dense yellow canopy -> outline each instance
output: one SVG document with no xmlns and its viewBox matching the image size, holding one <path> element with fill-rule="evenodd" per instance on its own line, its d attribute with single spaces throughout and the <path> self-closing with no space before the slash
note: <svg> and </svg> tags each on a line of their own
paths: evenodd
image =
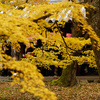
<svg viewBox="0 0 100 100">
<path fill-rule="evenodd" d="M 84 63 L 85 62 L 89 63 L 92 67 L 96 66 L 93 51 L 91 50 L 82 52 L 83 54 L 87 54 L 87 56 L 73 56 L 74 51 L 78 51 L 82 50 L 83 46 L 86 44 L 91 44 L 91 43 L 90 39 L 85 40 L 84 38 L 77 38 L 73 37 L 69 38 L 64 38 L 66 43 L 69 48 L 68 47 L 66 52 L 66 47 L 59 32 L 58 28 L 54 29 L 54 34 L 51 33 L 47 31 L 45 27 L 50 27 L 54 23 L 49 23 L 45 20 L 47 17 L 51 18 L 55 18 L 56 21 L 59 14 L 61 17 L 61 19 L 66 16 L 62 12 L 63 9 L 67 9 L 65 11 L 66 14 L 69 10 L 71 10 L 71 14 L 70 14 L 75 21 L 79 23 L 80 23 L 81 27 L 83 27 L 83 34 L 86 32 L 90 35 L 88 36 L 96 41 L 93 45 L 94 46 L 98 45 L 98 51 L 100 48 L 100 40 L 90 25 L 89 26 L 86 20 L 85 21 L 86 18 L 82 13 L 80 9 L 84 6 L 85 7 L 92 7 L 87 4 L 81 4 L 73 2 L 65 1 L 57 3 L 50 4 L 44 1 L 42 3 L 41 0 L 36 1 L 30 0 L 29 0 L 27 4 L 26 0 L 0 0 L 1 1 L 0 6 L 0 64 L 4 64 L 5 69 L 6 68 L 13 69 L 11 70 L 16 69 L 17 71 L 21 71 L 23 73 L 18 73 L 14 81 L 15 82 L 20 83 L 23 87 L 22 92 L 27 91 L 34 94 L 35 96 L 39 96 L 44 100 L 56 100 L 56 98 L 55 94 L 46 89 L 44 84 L 42 80 L 43 78 L 41 74 L 39 72 L 36 66 L 37 65 L 45 66 L 47 67 L 51 64 L 55 65 L 56 67 L 59 66 L 63 68 L 70 64 L 73 60 L 77 60 L 80 65 Z M 38 40 L 36 39 L 41 39 L 43 43 L 43 47 L 35 49 L 34 52 L 37 56 L 35 58 L 31 56 L 30 56 L 25 59 L 20 60 L 22 61 L 17 61 L 6 55 L 2 49 L 2 45 L 4 45 L 6 40 L 8 42 L 5 44 L 10 44 L 16 51 L 20 51 L 20 47 L 19 43 L 29 44 L 30 39 L 26 38 L 31 36 L 32 40 L 30 41 Z M 63 60 L 59 60 L 55 53 L 56 52 L 47 52 L 44 50 L 49 50 L 47 49 L 52 48 L 59 51 L 58 53 L 64 52 L 63 53 Z M 61 26 L 64 26 L 64 22 L 57 22 L 63 25 Z M 68 18 L 63 20 L 63 21 L 68 20 Z M 20 78 L 22 78 L 25 80 L 20 80 Z"/>
</svg>

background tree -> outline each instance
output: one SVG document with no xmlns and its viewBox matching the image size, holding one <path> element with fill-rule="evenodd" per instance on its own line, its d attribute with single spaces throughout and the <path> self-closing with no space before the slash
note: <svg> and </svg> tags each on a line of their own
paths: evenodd
<svg viewBox="0 0 100 100">
<path fill-rule="evenodd" d="M 89 3 L 89 4 L 94 6 L 96 8 L 94 10 L 89 8 L 87 9 L 90 14 L 86 16 L 89 18 L 87 19 L 88 23 L 92 26 L 98 37 L 100 38 L 100 33 L 99 35 L 100 31 L 100 19 L 99 15 L 100 11 L 100 4 L 99 6 L 100 1 L 98 0 L 87 0 L 89 1 L 86 0 L 84 1 Z M 100 57 L 99 53 L 100 55 L 100 50 L 96 49 L 99 48 L 97 46 L 99 45 L 94 46 L 96 47 L 93 46 L 93 50 L 95 55 L 96 61 L 98 68 L 98 72 L 100 77 Z M 94 42 L 98 43 L 96 40 L 92 39 L 91 40 L 93 45 Z"/>
</svg>

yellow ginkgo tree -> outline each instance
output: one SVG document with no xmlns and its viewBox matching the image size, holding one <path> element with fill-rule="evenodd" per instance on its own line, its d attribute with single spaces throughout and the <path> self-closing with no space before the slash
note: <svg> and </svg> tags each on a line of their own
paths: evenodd
<svg viewBox="0 0 100 100">
<path fill-rule="evenodd" d="M 69 72 L 66 72 L 66 70 L 63 70 L 62 75 L 58 80 L 54 81 L 54 83 L 64 84 L 67 86 L 72 86 L 77 83 L 75 77 L 76 67 L 78 63 L 80 65 L 86 62 L 90 64 L 90 66 L 96 66 L 93 50 L 84 51 L 82 48 L 87 44 L 90 44 L 95 47 L 96 46 L 98 51 L 100 48 L 100 40 L 91 26 L 87 24 L 86 18 L 80 9 L 83 7 L 89 8 L 87 7 L 93 8 L 93 7 L 87 4 L 80 4 L 76 2 L 72 2 L 66 1 L 55 3 L 50 4 L 48 1 L 43 0 L 43 2 L 40 0 L 9 0 L 1 0 L 0 7 L 0 63 L 4 68 L 8 68 L 12 70 L 13 74 L 13 70 L 17 70 L 18 73 L 17 73 L 16 77 L 12 76 L 14 78 L 13 82 L 21 84 L 23 88 L 22 89 L 21 91 L 24 92 L 26 91 L 34 94 L 34 96 L 38 96 L 43 100 L 55 100 L 57 99 L 54 93 L 50 92 L 49 90 L 45 88 L 45 84 L 43 82 L 43 77 L 40 73 L 36 66 L 44 66 L 49 68 L 50 65 L 54 65 L 57 67 L 65 68 Z M 34 57 L 30 55 L 26 58 L 22 59 L 19 61 L 17 61 L 13 58 L 5 54 L 5 50 L 3 48 L 7 49 L 5 45 L 11 45 L 11 46 L 15 51 L 20 52 L 21 47 L 19 43 L 23 43 L 27 46 L 25 47 L 28 48 L 27 45 L 30 45 L 30 41 L 34 42 L 32 41 L 38 40 L 39 38 L 42 42 L 42 46 L 39 48 L 35 48 L 33 44 L 32 46 L 34 49 L 33 54 L 34 52 L 36 56 Z M 87 39 L 79 37 L 75 37 L 67 38 L 63 37 L 62 33 L 59 27 L 64 27 L 65 23 L 65 21 L 71 19 L 69 18 L 62 19 L 67 15 L 63 14 L 68 13 L 69 9 L 71 12 L 69 15 L 75 23 L 80 23 L 80 27 L 82 27 L 82 34 L 86 34 L 85 33 L 89 35 L 89 39 Z M 58 21 L 58 15 L 61 16 L 59 20 L 63 20 L 60 22 L 55 22 L 54 26 L 53 23 L 48 23 L 45 18 L 49 18 L 49 19 L 53 18 Z M 47 28 L 51 27 L 53 25 L 52 29 L 53 31 L 52 33 L 47 30 Z M 58 59 L 58 54 L 62 54 L 62 59 Z M 93 39 L 96 41 L 91 43 L 91 39 Z M 28 38 L 26 37 L 31 37 L 31 40 Z M 100 68 L 98 67 L 99 72 L 100 72 Z M 62 11 L 64 10 L 64 13 Z M 54 51 L 56 50 L 57 52 Z"/>
</svg>

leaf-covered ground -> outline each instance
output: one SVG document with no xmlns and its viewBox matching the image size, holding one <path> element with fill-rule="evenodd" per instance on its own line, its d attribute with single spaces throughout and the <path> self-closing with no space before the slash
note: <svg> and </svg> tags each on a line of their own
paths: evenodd
<svg viewBox="0 0 100 100">
<path fill-rule="evenodd" d="M 58 98 L 58 100 L 100 100 L 100 83 L 80 83 L 76 86 L 72 87 L 66 87 L 52 86 L 50 84 L 46 85 L 48 86 L 50 90 L 55 91 L 56 94 Z"/>
<path fill-rule="evenodd" d="M 58 100 L 100 100 L 100 83 L 80 83 L 77 85 L 73 87 L 64 87 L 53 85 L 49 84 L 51 83 L 46 82 L 46 87 L 50 89 L 51 91 L 55 92 L 58 98 Z M 11 83 L 9 82 L 0 82 L 0 100 L 38 100 L 34 98 L 33 97 L 31 94 L 27 93 L 20 93 L 20 90 L 21 86 L 17 84 L 13 86 L 9 84 Z"/>
</svg>

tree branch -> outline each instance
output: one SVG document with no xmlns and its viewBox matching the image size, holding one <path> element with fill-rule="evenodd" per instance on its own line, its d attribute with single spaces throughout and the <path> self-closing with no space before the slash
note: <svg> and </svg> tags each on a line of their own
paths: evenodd
<svg viewBox="0 0 100 100">
<path fill-rule="evenodd" d="M 48 14 L 46 15 L 41 17 L 37 19 L 36 19 L 32 21 L 37 23 L 39 21 L 37 20 L 45 19 L 53 14 Z"/>
<path fill-rule="evenodd" d="M 26 0 L 26 3 L 28 3 L 28 0 Z"/>
<path fill-rule="evenodd" d="M 61 33 L 58 25 L 56 21 L 56 23 L 57 27 L 60 34 L 66 47 L 66 51 L 70 58 L 71 59 L 70 55 L 67 51 L 67 47 L 68 47 L 66 43 L 64 38 Z"/>
</svg>

